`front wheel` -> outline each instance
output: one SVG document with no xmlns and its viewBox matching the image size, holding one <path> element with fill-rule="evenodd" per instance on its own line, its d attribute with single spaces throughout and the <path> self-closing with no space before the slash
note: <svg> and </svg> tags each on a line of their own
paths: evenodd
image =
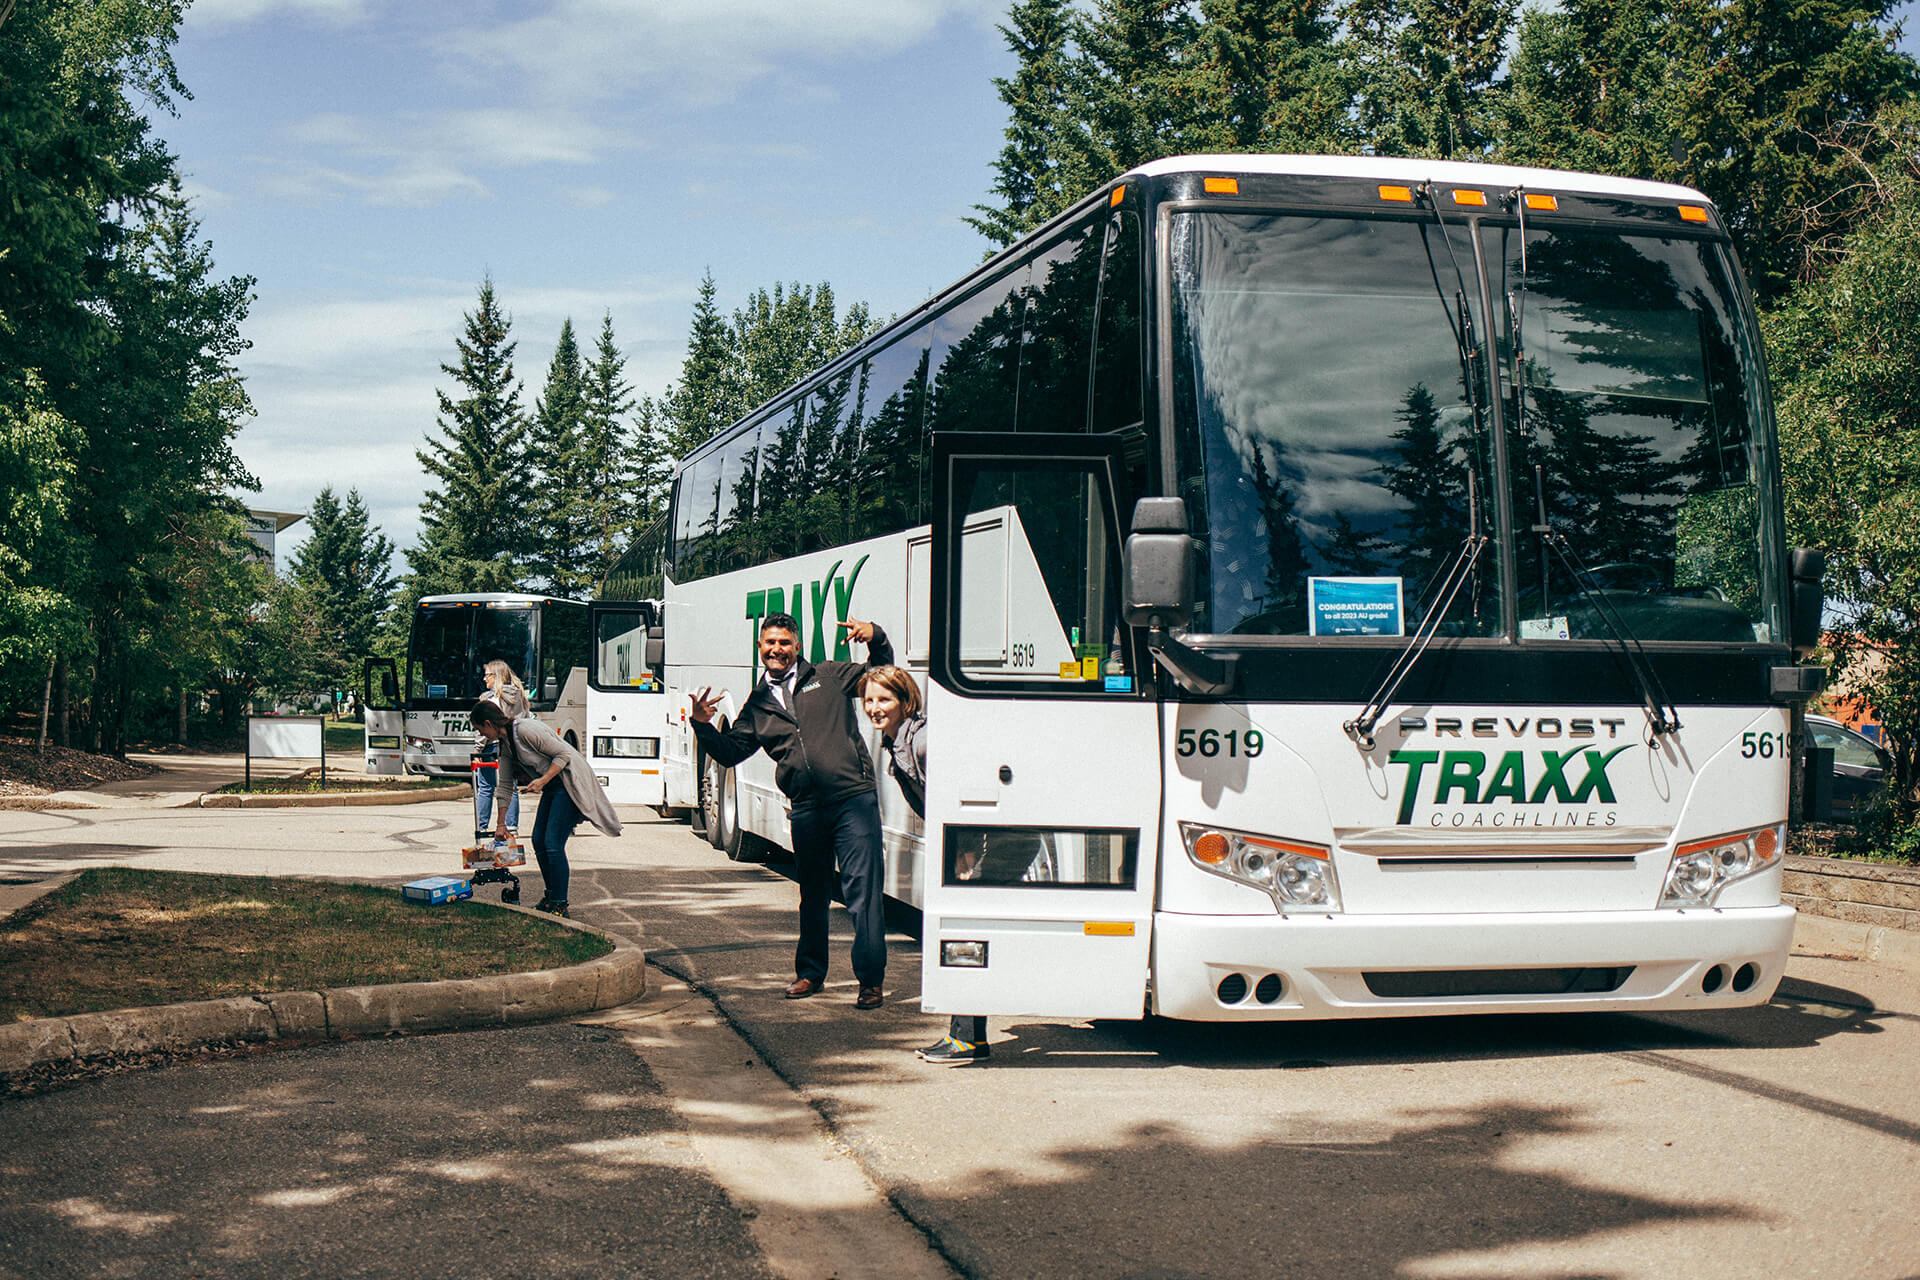
<svg viewBox="0 0 1920 1280">
<path fill-rule="evenodd" d="M 700 791 L 703 834 L 712 847 L 725 852 L 727 847 L 727 833 L 724 828 L 728 817 L 723 798 L 732 773 L 710 757 L 704 761 Z"/>
</svg>

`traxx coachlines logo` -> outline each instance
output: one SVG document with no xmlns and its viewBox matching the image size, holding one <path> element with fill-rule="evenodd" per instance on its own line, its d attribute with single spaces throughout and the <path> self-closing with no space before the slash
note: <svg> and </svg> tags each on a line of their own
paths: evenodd
<svg viewBox="0 0 1920 1280">
<path fill-rule="evenodd" d="M 829 659 L 845 661 L 851 656 L 846 632 L 836 625 L 849 619 L 853 590 L 861 572 L 870 557 L 862 556 L 844 577 L 838 573 L 844 561 L 835 561 L 820 579 L 792 585 L 790 593 L 781 586 L 746 593 L 745 614 L 753 627 L 749 638 L 750 666 L 758 667 L 757 639 L 761 618 L 781 612 L 791 613 L 800 625 L 802 648 L 809 661 L 815 663 Z M 835 625 L 829 629 L 829 612 Z"/>
<path fill-rule="evenodd" d="M 1607 768 L 1632 742 L 1608 749 L 1584 743 L 1566 748 L 1511 749 L 1495 753 L 1470 748 L 1444 749 L 1397 748 L 1390 752 L 1387 764 L 1405 766 L 1396 822 L 1412 824 L 1416 805 L 1424 799 L 1435 808 L 1425 819 L 1431 827 L 1528 827 L 1614 826 L 1618 813 L 1596 807 L 1618 803 Z M 1552 739 L 1618 739 L 1625 719 L 1484 717 L 1472 719 L 1403 717 L 1398 724 L 1404 736 L 1431 730 L 1435 736 L 1494 738 L 1504 734 Z"/>
</svg>

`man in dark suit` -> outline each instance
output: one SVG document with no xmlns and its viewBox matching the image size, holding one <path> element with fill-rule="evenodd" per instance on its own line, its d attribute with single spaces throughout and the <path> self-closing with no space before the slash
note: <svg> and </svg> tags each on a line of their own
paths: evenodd
<svg viewBox="0 0 1920 1280">
<path fill-rule="evenodd" d="M 762 619 L 758 651 L 764 674 L 725 733 L 711 723 L 719 701 L 710 687 L 691 696 L 693 730 L 703 750 L 723 766 L 732 767 L 763 748 L 775 760 L 777 784 L 792 803 L 791 824 L 800 890 L 800 933 L 795 955 L 796 979 L 786 990 L 787 999 L 807 998 L 822 989 L 828 969 L 828 923 L 837 862 L 839 884 L 856 929 L 851 962 L 860 989 L 855 1007 L 872 1010 L 882 1005 L 886 952 L 883 894 L 884 869 L 874 767 L 861 735 L 852 700 L 865 670 L 894 661 L 890 641 L 876 624 L 852 620 L 840 623 L 850 641 L 867 646 L 868 663 L 824 661 L 814 666 L 799 655 L 799 625 L 789 613 L 775 613 Z"/>
</svg>

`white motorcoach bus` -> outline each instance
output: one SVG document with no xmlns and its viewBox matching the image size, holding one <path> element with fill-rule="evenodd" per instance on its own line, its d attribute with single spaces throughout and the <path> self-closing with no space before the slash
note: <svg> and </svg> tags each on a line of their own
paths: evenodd
<svg viewBox="0 0 1920 1280">
<path fill-rule="evenodd" d="M 583 743 L 586 707 L 588 607 L 579 601 L 522 593 L 474 593 L 423 597 L 414 609 L 403 676 L 390 661 L 375 659 L 366 663 L 366 723 L 368 771 L 465 778 L 476 739 L 467 714 L 486 689 L 482 675 L 487 661 L 505 660 L 526 686 L 532 712 L 576 747 Z"/>
<path fill-rule="evenodd" d="M 1773 420 L 1751 302 L 1718 211 L 1696 190 L 1533 169 L 1358 158 L 1204 155 L 1137 168 L 705 444 L 679 465 L 664 574 L 667 796 L 706 799 L 711 839 L 739 858 L 788 842 L 787 813 L 764 755 L 721 771 L 677 723 L 691 689 L 750 690 L 759 618 L 794 613 L 808 659 L 848 656 L 836 622 L 876 619 L 926 688 L 931 740 L 924 824 L 880 781 L 891 894 L 922 910 L 924 1007 L 935 1012 L 1237 1020 L 1521 1011 L 1716 1009 L 1764 1002 L 1782 977 L 1795 917 L 1780 901 L 1792 708 L 1817 689 L 1815 670 L 1794 663 L 1819 626 L 1818 555 L 1785 547 Z"/>
</svg>

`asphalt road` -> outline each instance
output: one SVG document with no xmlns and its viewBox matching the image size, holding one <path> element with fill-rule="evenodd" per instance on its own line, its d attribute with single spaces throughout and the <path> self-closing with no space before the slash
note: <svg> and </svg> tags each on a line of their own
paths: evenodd
<svg viewBox="0 0 1920 1280">
<path fill-rule="evenodd" d="M 917 947 L 894 938 L 885 1008 L 856 1012 L 844 917 L 835 916 L 835 970 L 822 997 L 789 1003 L 795 889 L 771 870 L 730 864 L 681 827 L 637 819 L 618 841 L 583 834 L 574 844 L 576 916 L 644 939 L 661 981 L 643 1002 L 591 1024 L 359 1044 L 170 1068 L 0 1105 L 1 1274 L 144 1274 L 141 1249 L 165 1238 L 191 1242 L 203 1274 L 368 1274 L 422 1274 L 420 1258 L 474 1275 L 571 1274 L 847 1275 L 904 1247 L 877 1243 L 905 1217 L 963 1275 L 1133 1277 L 1908 1277 L 1920 1275 L 1920 987 L 1915 972 L 1798 950 L 1779 998 L 1764 1008 L 1710 1015 L 1505 1017 L 1226 1027 L 1164 1023 L 994 1023 L 991 1065 L 942 1070 L 912 1057 L 944 1024 L 916 1009 Z M 468 810 L 461 803 L 385 809 L 0 813 L 0 879 L 97 862 L 400 879 L 447 870 Z M 755 1165 L 755 1152 L 815 1120 L 887 1200 Z M 268 1200 L 277 1190 L 326 1188 L 335 1130 L 375 1140 L 386 1182 L 334 1201 Z M 690 1058 L 639 1026 L 671 1010 L 677 1025 L 699 1015 L 729 1034 Z M 524 1151 L 499 1108 L 548 1089 Z M 17 1269 L 21 1240 L 38 1240 L 69 1272 Z M 486 1133 L 478 1158 L 449 1135 Z M 291 1089 L 288 1126 L 268 1114 Z M 505 1094 L 473 1084 L 505 1074 Z"/>
</svg>

